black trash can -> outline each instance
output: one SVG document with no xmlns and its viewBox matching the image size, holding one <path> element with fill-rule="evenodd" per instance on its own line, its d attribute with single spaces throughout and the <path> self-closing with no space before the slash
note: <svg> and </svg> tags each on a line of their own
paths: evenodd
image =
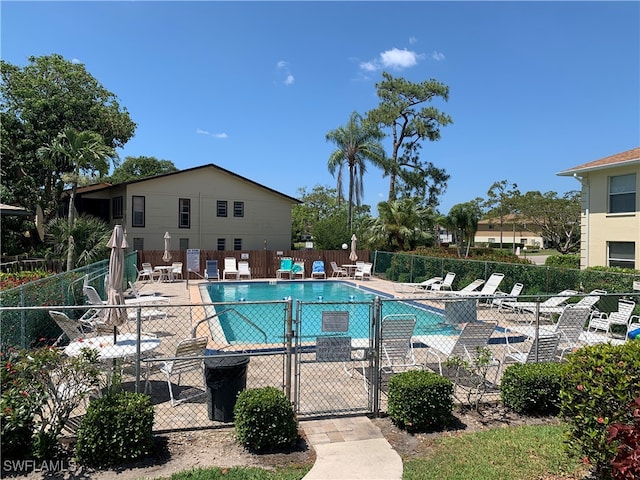
<svg viewBox="0 0 640 480">
<path fill-rule="evenodd" d="M 224 422 L 233 422 L 233 412 L 238 394 L 246 388 L 246 376 L 249 357 L 244 356 L 218 355 L 210 358 L 205 358 L 204 362 L 205 380 L 207 388 L 207 395 L 208 413 L 209 419 Z"/>
</svg>

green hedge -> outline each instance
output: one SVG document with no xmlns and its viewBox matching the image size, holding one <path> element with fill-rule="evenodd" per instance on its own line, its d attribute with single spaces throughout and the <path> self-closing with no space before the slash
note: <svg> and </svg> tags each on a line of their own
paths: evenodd
<svg viewBox="0 0 640 480">
<path fill-rule="evenodd" d="M 543 295 L 554 294 L 566 289 L 580 290 L 586 292 L 596 289 L 602 289 L 611 293 L 626 293 L 633 292 L 633 280 L 640 280 L 640 273 L 621 269 L 590 268 L 583 270 L 575 268 L 562 268 L 500 261 L 428 256 L 415 253 L 401 253 L 375 252 L 376 273 L 391 281 L 400 282 L 419 282 L 435 276 L 443 276 L 450 271 L 456 273 L 454 289 L 458 289 L 468 284 L 477 278 L 487 279 L 494 272 L 505 273 L 505 278 L 500 286 L 500 290 L 506 292 L 510 291 L 514 283 L 520 282 L 524 284 L 523 295 Z"/>
<path fill-rule="evenodd" d="M 571 448 L 592 465 L 596 478 L 611 478 L 611 462 L 616 456 L 616 444 L 608 441 L 608 427 L 614 423 L 632 424 L 633 420 L 629 406 L 640 394 L 640 341 L 633 340 L 618 346 L 603 344 L 584 347 L 569 356 L 561 392 L 561 413 L 569 427 L 568 437 Z"/>
<path fill-rule="evenodd" d="M 533 415 L 556 415 L 560 408 L 560 395 L 564 365 L 554 362 L 548 363 L 514 364 L 505 369 L 501 380 L 500 389 L 502 403 L 507 407 L 520 414 Z"/>
</svg>

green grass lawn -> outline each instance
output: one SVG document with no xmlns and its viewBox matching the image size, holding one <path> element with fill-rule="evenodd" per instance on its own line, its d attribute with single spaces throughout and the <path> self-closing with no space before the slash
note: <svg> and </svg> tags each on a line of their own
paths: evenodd
<svg viewBox="0 0 640 480">
<path fill-rule="evenodd" d="M 581 478 L 586 472 L 578 459 L 569 458 L 564 448 L 563 437 L 564 426 L 526 426 L 502 428 L 450 437 L 440 437 L 434 443 L 433 449 L 426 458 L 409 460 L 404 465 L 404 479 L 411 480 L 423 479 L 436 480 L 528 480 L 539 479 L 548 474 L 569 478 Z"/>
<path fill-rule="evenodd" d="M 463 434 L 436 439 L 429 454 L 423 458 L 407 460 L 404 464 L 403 480 L 428 480 L 528 480 L 539 479 L 546 475 L 552 475 L 559 479 L 564 478 L 571 479 L 582 478 L 587 472 L 577 459 L 568 457 L 564 449 L 563 436 L 563 426 L 525 426 L 501 428 L 480 432 Z M 311 466 L 305 466 L 271 471 L 253 467 L 247 468 L 238 467 L 226 469 L 213 468 L 209 469 L 197 469 L 178 473 L 172 476 L 170 480 L 209 480 L 213 479 L 238 480 L 299 480 L 307 473 Z"/>
</svg>

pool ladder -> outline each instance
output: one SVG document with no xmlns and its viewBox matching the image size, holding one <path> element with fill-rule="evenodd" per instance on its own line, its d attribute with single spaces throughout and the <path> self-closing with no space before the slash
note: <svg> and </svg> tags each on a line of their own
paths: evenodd
<svg viewBox="0 0 640 480">
<path fill-rule="evenodd" d="M 265 331 L 258 326 L 250 319 L 236 310 L 235 308 L 231 307 L 214 313 L 213 315 L 207 317 L 200 321 L 193 327 L 192 331 L 191 336 L 195 338 L 197 329 L 199 325 L 220 316 L 222 313 L 232 312 L 238 315 L 242 320 L 261 333 L 264 339 L 264 343 L 268 343 L 268 337 Z"/>
</svg>

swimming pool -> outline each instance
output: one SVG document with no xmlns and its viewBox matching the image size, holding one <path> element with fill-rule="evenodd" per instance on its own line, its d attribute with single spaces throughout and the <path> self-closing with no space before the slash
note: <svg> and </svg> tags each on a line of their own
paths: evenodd
<svg viewBox="0 0 640 480">
<path fill-rule="evenodd" d="M 225 305 L 216 305 L 218 314 L 214 316 L 223 332 L 227 343 L 233 344 L 246 343 L 265 343 L 282 344 L 284 340 L 284 317 L 282 304 L 251 303 L 292 299 L 294 304 L 294 317 L 299 314 L 301 322 L 298 334 L 303 342 L 312 341 L 317 337 L 332 333 L 322 329 L 323 312 L 348 312 L 348 330 L 339 334 L 356 338 L 370 338 L 369 328 L 372 302 L 376 296 L 393 298 L 386 294 L 356 287 L 344 281 L 276 281 L 269 282 L 225 282 L 211 283 L 204 286 L 203 300 L 207 301 L 206 295 L 212 303 L 235 303 L 232 307 Z M 412 314 L 416 316 L 415 336 L 432 335 L 451 335 L 455 333 L 454 328 L 444 323 L 443 311 L 413 302 L 383 302 L 382 315 Z"/>
</svg>

